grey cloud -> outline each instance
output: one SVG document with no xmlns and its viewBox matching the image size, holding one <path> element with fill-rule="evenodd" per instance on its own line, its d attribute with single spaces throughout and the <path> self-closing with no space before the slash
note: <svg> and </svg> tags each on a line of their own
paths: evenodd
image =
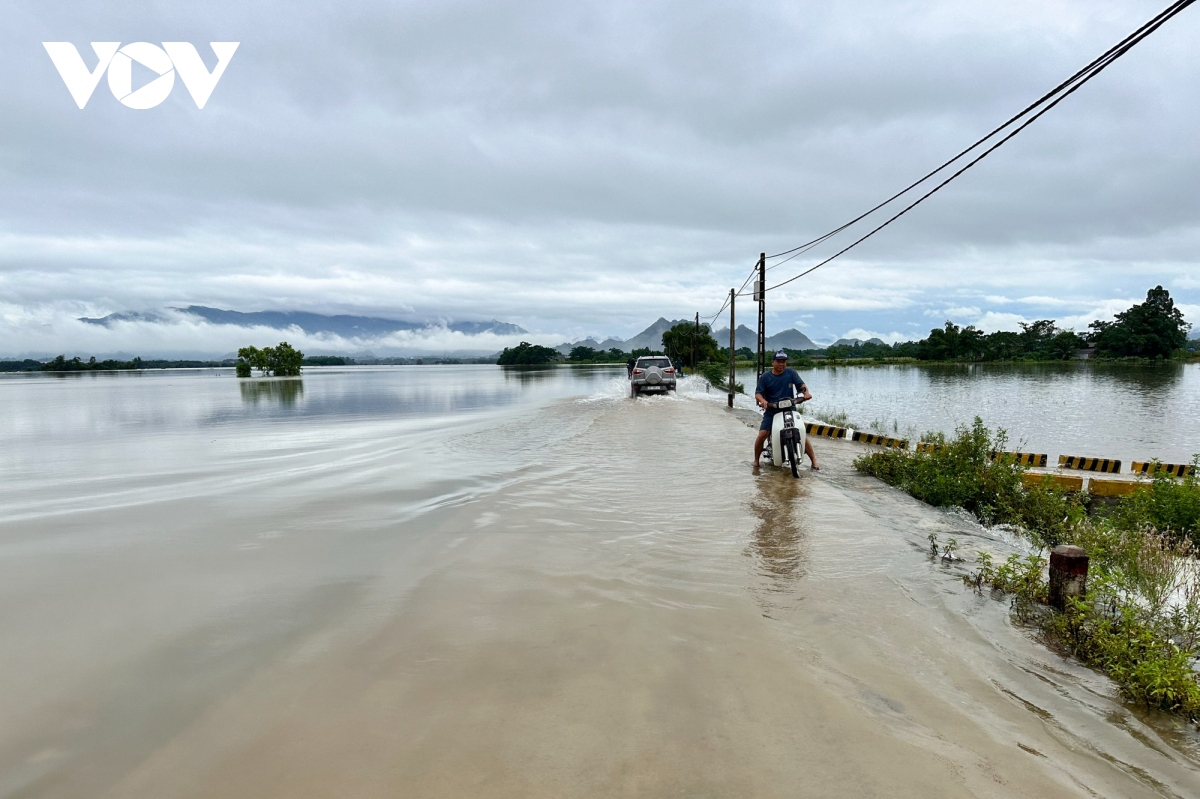
<svg viewBox="0 0 1200 799">
<path fill-rule="evenodd" d="M 434 315 L 500 318 L 539 330 L 631 333 L 654 318 L 715 309 L 760 250 L 784 249 L 845 220 L 952 153 L 1099 52 L 1159 9 L 1157 2 L 934 3 L 744 4 L 705 2 L 508 3 L 441 0 L 398 3 L 217 3 L 182 8 L 151 4 L 15 3 L 1 40 L 0 66 L 13 78 L 0 89 L 0 285 L 7 297 L 29 306 L 67 299 L 109 310 L 191 302 L 229 306 L 381 311 L 404 306 Z M 775 295 L 771 313 L 855 313 L 862 329 L 888 329 L 895 313 L 919 321 L 925 308 L 982 306 L 984 294 L 1061 296 L 1067 309 L 1133 295 L 1160 281 L 1194 305 L 1200 144 L 1195 140 L 1198 30 L 1185 14 L 967 176 L 846 259 Z M 204 112 L 179 89 L 158 109 L 136 113 L 118 105 L 101 85 L 85 112 L 76 110 L 40 46 L 42 40 L 174 40 L 204 41 L 239 40 L 242 45 Z"/>
</svg>

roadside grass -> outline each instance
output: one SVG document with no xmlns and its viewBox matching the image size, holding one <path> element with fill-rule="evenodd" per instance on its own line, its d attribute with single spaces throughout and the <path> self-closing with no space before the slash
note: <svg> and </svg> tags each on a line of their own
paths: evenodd
<svg viewBox="0 0 1200 799">
<path fill-rule="evenodd" d="M 936 507 L 962 506 L 986 525 L 1008 524 L 1038 550 L 1030 555 L 1014 554 L 998 565 L 986 551 L 978 554 L 975 571 L 963 579 L 982 593 L 984 587 L 1013 596 L 1013 609 L 1018 619 L 1039 629 L 1046 643 L 1108 673 L 1129 700 L 1200 721 L 1200 493 L 1200 483 L 1194 474 L 1179 480 L 1157 473 L 1143 489 L 1121 499 L 1113 509 L 1089 516 L 1086 496 L 1041 484 L 1023 485 L 1023 466 L 1008 460 L 994 460 L 990 453 L 1005 450 L 1005 431 L 991 432 L 977 417 L 971 426 L 960 426 L 953 437 L 928 433 L 922 440 L 940 445 L 931 452 L 892 450 L 872 453 L 856 458 L 854 466 Z M 1070 601 L 1063 613 L 1047 608 L 1046 550 L 1063 542 L 1081 546 L 1090 557 L 1087 595 Z M 942 547 L 943 559 L 956 560 L 957 541 Z M 932 553 L 937 556 L 939 543 L 931 536 Z"/>
<path fill-rule="evenodd" d="M 819 421 L 832 426 L 844 428 L 858 428 L 851 420 L 847 412 L 843 409 L 810 410 L 807 406 L 801 406 L 801 414 L 812 413 L 813 417 Z"/>
</svg>

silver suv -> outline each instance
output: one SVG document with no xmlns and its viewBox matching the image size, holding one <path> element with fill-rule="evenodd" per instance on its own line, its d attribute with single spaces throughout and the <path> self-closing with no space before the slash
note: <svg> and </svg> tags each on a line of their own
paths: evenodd
<svg viewBox="0 0 1200 799">
<path fill-rule="evenodd" d="M 636 396 L 640 393 L 645 392 L 660 391 L 664 392 L 676 390 L 676 374 L 670 360 L 665 356 L 643 356 L 638 358 L 630 371 L 631 396 Z"/>
</svg>

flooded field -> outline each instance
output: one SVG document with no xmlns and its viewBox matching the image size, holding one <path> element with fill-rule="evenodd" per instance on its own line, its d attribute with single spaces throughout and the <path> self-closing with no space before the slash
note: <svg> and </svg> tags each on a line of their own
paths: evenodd
<svg viewBox="0 0 1200 799">
<path fill-rule="evenodd" d="M 1165 462 L 1188 462 L 1200 449 L 1200 364 L 1134 367 L 1123 365 L 1072 362 L 1060 364 L 998 364 L 844 367 L 814 369 L 804 375 L 815 395 L 812 412 L 844 413 L 854 427 L 913 437 L 931 429 L 952 434 L 955 424 L 968 424 L 978 414 L 989 427 L 1007 429 L 1011 443 L 1027 451 L 1122 459 L 1125 464 L 1157 458 Z M 747 385 L 753 385 L 753 372 L 746 374 Z"/>
<path fill-rule="evenodd" d="M 1177 720 L 1125 705 L 1106 678 L 1048 651 L 1010 621 L 1007 604 L 963 588 L 959 569 L 928 559 L 926 535 L 956 536 L 963 552 L 1010 550 L 1016 543 L 955 513 L 936 511 L 853 471 L 854 444 L 820 441 L 821 473 L 750 472 L 753 413 L 685 380 L 677 397 L 630 399 L 619 367 L 505 372 L 495 366 L 308 369 L 302 381 L 239 381 L 220 371 L 0 379 L 0 745 L 0 797 L 481 797 L 650 796 L 823 797 L 1200 796 L 1200 735 Z M 856 414 L 875 406 L 919 407 L 917 387 L 891 404 L 892 387 L 845 371 L 806 374 L 815 394 Z M 1126 450 L 1156 443 L 1131 438 L 1136 408 L 1121 412 Z M 1191 385 L 1197 374 L 1191 366 L 1166 390 L 1166 405 Z M 1006 395 L 1057 407 L 1021 382 Z"/>
</svg>

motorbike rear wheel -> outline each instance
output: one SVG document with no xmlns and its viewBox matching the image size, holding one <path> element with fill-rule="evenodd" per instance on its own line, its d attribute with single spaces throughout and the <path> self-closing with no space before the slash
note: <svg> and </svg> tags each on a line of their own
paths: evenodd
<svg viewBox="0 0 1200 799">
<path fill-rule="evenodd" d="M 799 478 L 799 470 L 800 456 L 798 444 L 794 439 L 789 439 L 784 445 L 787 458 L 790 463 L 791 472 L 795 478 Z"/>
</svg>

